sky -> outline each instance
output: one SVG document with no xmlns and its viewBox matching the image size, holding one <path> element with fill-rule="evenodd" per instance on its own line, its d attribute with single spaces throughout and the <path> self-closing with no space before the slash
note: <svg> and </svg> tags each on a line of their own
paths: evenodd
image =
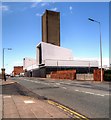
<svg viewBox="0 0 111 120">
<path fill-rule="evenodd" d="M 41 42 L 42 38 L 42 32 L 41 17 L 45 11 L 46 9 L 55 11 L 60 12 L 60 39 L 61 47 L 67 48 L 72 50 L 74 58 L 75 59 L 92 59 L 99 60 L 100 56 L 100 39 L 99 26 L 97 23 L 89 21 L 88 18 L 92 18 L 100 22 L 101 22 L 102 43 L 103 57 L 103 65 L 109 65 L 109 3 L 107 2 L 2 2 L 2 5 L 0 5 L 0 10 L 2 13 L 2 48 L 12 48 L 12 50 L 9 50 L 5 49 L 4 57 L 5 59 L 5 63 L 6 73 L 11 73 L 13 69 L 13 66 L 23 65 L 23 58 L 26 57 L 36 58 L 36 47 L 39 42 Z M 2 63 L 0 63 L 1 69 L 2 67 Z"/>
</svg>

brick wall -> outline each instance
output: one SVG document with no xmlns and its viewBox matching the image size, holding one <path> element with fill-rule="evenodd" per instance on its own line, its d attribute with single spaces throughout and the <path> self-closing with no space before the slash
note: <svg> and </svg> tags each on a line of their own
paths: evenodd
<svg viewBox="0 0 111 120">
<path fill-rule="evenodd" d="M 61 71 L 51 72 L 50 77 L 56 79 L 68 79 L 72 80 L 76 79 L 76 70 L 63 70 L 65 71 Z"/>
<path fill-rule="evenodd" d="M 14 76 L 18 75 L 23 72 L 25 72 L 23 70 L 23 66 L 14 66 L 14 72 L 13 70 Z"/>
<path fill-rule="evenodd" d="M 97 81 L 101 81 L 101 71 L 100 69 L 95 69 L 94 72 L 94 80 Z M 102 72 L 103 73 L 102 76 L 103 78 L 104 74 L 104 69 Z"/>
</svg>

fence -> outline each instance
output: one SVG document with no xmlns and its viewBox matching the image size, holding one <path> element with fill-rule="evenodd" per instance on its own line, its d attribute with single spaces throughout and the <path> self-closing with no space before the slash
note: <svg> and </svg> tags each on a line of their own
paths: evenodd
<svg viewBox="0 0 111 120">
<path fill-rule="evenodd" d="M 76 79 L 79 80 L 94 80 L 93 74 L 76 74 Z"/>
</svg>

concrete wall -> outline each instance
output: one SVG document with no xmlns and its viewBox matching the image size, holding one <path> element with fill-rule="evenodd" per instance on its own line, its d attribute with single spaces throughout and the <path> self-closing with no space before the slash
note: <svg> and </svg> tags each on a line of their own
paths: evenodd
<svg viewBox="0 0 111 120">
<path fill-rule="evenodd" d="M 94 80 L 93 74 L 76 74 L 76 79 L 79 80 Z"/>
<path fill-rule="evenodd" d="M 73 66 L 78 67 L 98 67 L 98 61 L 94 60 L 91 61 L 87 60 L 89 61 L 81 60 L 73 60 L 73 55 L 71 50 L 69 49 L 64 48 L 54 45 L 43 42 L 42 42 L 38 44 L 37 47 L 37 61 L 36 59 L 38 66 L 39 64 L 40 54 L 39 50 L 40 51 L 41 48 L 41 60 L 42 62 L 41 63 L 46 65 L 44 66 L 71 66 L 75 67 Z"/>
<path fill-rule="evenodd" d="M 46 17 L 46 13 L 44 13 L 42 17 L 42 40 L 43 42 L 47 42 L 47 31 L 48 33 L 47 28 L 47 23 L 46 19 L 47 21 Z"/>
<path fill-rule="evenodd" d="M 42 41 L 45 42 L 50 43 L 55 45 L 60 46 L 60 14 L 61 13 L 57 12 L 46 10 L 47 11 L 43 14 L 42 19 Z"/>
<path fill-rule="evenodd" d="M 88 67 L 90 70 L 90 67 L 98 67 L 98 61 L 89 61 L 75 60 L 56 60 L 49 59 L 45 60 L 45 65 L 48 66 L 67 66 L 80 67 Z"/>
<path fill-rule="evenodd" d="M 45 67 L 41 67 L 41 68 L 27 71 L 26 73 L 25 71 L 25 76 L 28 77 L 40 77 L 45 78 L 46 76 L 46 68 Z"/>
<path fill-rule="evenodd" d="M 35 77 L 40 77 L 45 78 L 46 76 L 46 68 L 44 67 L 42 68 L 36 69 L 32 71 L 32 76 Z"/>
<path fill-rule="evenodd" d="M 29 69 L 29 70 L 35 68 L 36 62 L 36 60 L 35 59 L 26 57 L 26 58 L 23 59 L 23 70 L 30 68 Z"/>
<path fill-rule="evenodd" d="M 73 55 L 71 50 L 64 48 L 54 45 L 43 42 L 42 42 L 38 45 L 37 46 L 37 51 L 36 49 L 37 55 L 37 63 L 39 60 L 39 49 L 41 44 L 42 58 L 42 63 L 46 62 L 44 61 L 47 60 L 51 60 L 49 59 L 54 60 L 52 61 L 53 63 L 55 59 L 56 60 L 73 60 Z"/>
</svg>

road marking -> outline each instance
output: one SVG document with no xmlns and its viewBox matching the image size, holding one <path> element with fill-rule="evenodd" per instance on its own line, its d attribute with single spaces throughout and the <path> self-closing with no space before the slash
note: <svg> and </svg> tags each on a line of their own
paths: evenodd
<svg viewBox="0 0 111 120">
<path fill-rule="evenodd" d="M 98 94 L 91 92 L 85 91 L 81 91 L 76 89 L 75 91 L 82 93 L 84 93 L 94 95 L 100 96 L 104 97 L 106 95 L 102 94 Z"/>
<path fill-rule="evenodd" d="M 72 83 L 68 83 L 66 84 L 70 84 Z"/>
<path fill-rule="evenodd" d="M 60 88 L 67 89 L 66 87 L 62 87 Z"/>
<path fill-rule="evenodd" d="M 29 80 L 24 79 L 25 81 L 29 81 L 30 82 L 43 84 L 47 85 L 51 85 L 49 83 L 45 83 L 37 81 Z"/>
<path fill-rule="evenodd" d="M 56 83 L 56 85 L 60 85 L 60 83 Z"/>
<path fill-rule="evenodd" d="M 85 91 L 81 91 L 88 94 L 96 95 L 95 94 L 95 93 Z"/>
<path fill-rule="evenodd" d="M 82 115 L 64 106 L 60 104 L 50 100 L 48 100 L 48 103 L 54 105 L 63 110 L 66 112 L 70 113 L 69 114 L 74 116 L 75 119 L 75 117 L 80 119 L 83 120 L 84 119 L 85 120 L 89 120 L 89 119 Z"/>
<path fill-rule="evenodd" d="M 94 94 L 100 96 L 104 96 L 106 95 L 98 94 Z"/>
<path fill-rule="evenodd" d="M 74 91 L 78 91 L 80 90 L 76 90 Z"/>
<path fill-rule="evenodd" d="M 88 94 L 100 96 L 104 97 L 105 95 L 110 95 L 108 94 L 103 95 L 105 94 L 98 94 L 86 91 L 81 91 L 76 89 L 75 91 Z M 46 85 L 51 85 L 48 83 L 44 83 L 36 81 L 24 79 L 24 80 L 37 83 L 45 84 Z M 60 83 L 56 83 L 56 85 L 53 85 L 57 87 L 57 85 L 60 85 Z M 62 87 L 60 88 L 67 89 L 66 87 Z M 84 86 L 83 84 L 82 86 Z M 89 87 L 90 87 L 90 86 L 89 85 Z"/>
<path fill-rule="evenodd" d="M 105 94 L 106 96 L 110 96 L 111 94 Z"/>
</svg>

